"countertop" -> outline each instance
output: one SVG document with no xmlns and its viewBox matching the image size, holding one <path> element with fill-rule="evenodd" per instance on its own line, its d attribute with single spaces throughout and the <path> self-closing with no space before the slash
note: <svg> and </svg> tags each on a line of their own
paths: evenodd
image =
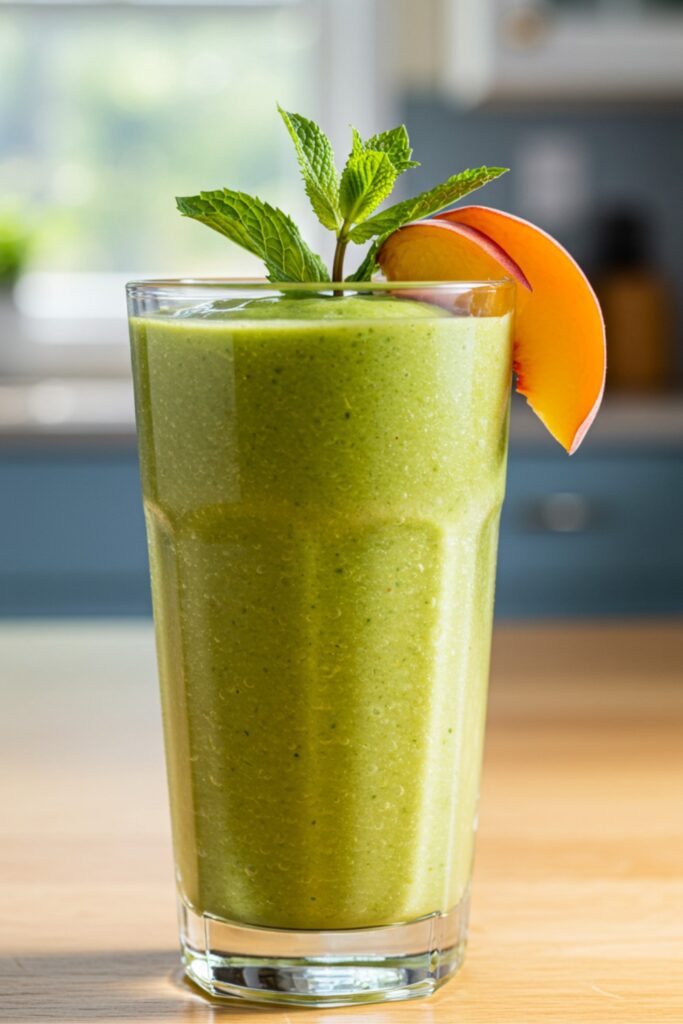
<svg viewBox="0 0 683 1024">
<path fill-rule="evenodd" d="M 629 623 L 498 628 L 495 636 L 490 710 L 469 950 L 461 975 L 428 1000 L 321 1012 L 212 1006 L 179 978 L 170 847 L 151 628 L 147 623 L 3 624 L 0 628 L 1 699 L 0 762 L 4 803 L 0 829 L 0 1020 L 15 1022 L 218 1022 L 400 1024 L 580 1024 L 682 1024 L 683 1008 L 683 622 Z"/>
</svg>

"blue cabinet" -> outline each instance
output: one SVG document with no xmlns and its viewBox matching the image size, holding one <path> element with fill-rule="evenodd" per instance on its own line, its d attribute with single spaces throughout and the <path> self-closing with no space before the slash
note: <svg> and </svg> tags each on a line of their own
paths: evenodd
<svg viewBox="0 0 683 1024">
<path fill-rule="evenodd" d="M 683 612 L 683 457 L 679 451 L 627 453 L 614 451 L 573 457 L 512 454 L 508 477 L 507 497 L 502 517 L 497 602 L 498 614 L 508 617 L 568 615 L 579 616 Z"/>
<path fill-rule="evenodd" d="M 0 455 L 0 615 L 147 615 L 151 608 L 149 590 L 146 546 L 136 451 L 132 444 L 113 450 L 80 450 L 72 445 L 66 450 L 13 450 Z"/>
<path fill-rule="evenodd" d="M 502 520 L 497 595 L 498 617 L 614 615 L 683 612 L 683 458 L 680 450 L 641 452 L 632 456 L 621 450 L 582 453 L 570 460 L 561 453 L 543 454 L 512 449 L 507 494 Z M 150 612 L 146 549 L 136 454 L 132 442 L 109 448 L 7 448 L 0 456 L 0 615 L 138 615 Z"/>
</svg>

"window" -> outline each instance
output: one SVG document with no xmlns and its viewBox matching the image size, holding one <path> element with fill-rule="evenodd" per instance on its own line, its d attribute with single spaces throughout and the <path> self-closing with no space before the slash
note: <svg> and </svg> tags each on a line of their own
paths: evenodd
<svg viewBox="0 0 683 1024">
<path fill-rule="evenodd" d="M 368 37 L 369 2 L 346 0 L 344 4 L 281 1 L 269 3 L 0 3 L 0 196 L 0 214 L 18 215 L 31 231 L 29 254 L 15 293 L 19 314 L 15 325 L 24 349 L 31 344 L 83 347 L 83 343 L 120 344 L 125 338 L 122 283 L 130 276 L 263 273 L 259 263 L 215 234 L 175 213 L 172 196 L 227 184 L 255 192 L 289 211 L 316 246 L 323 242 L 298 179 L 290 143 L 276 113 L 275 100 L 322 120 L 337 140 L 339 122 L 355 116 L 334 98 L 336 49 L 348 42 L 328 21 L 343 11 L 348 30 L 361 40 Z M 362 56 L 354 66 L 351 103 L 373 116 L 372 85 L 365 82 Z M 359 127 L 374 131 L 373 122 Z"/>
</svg>

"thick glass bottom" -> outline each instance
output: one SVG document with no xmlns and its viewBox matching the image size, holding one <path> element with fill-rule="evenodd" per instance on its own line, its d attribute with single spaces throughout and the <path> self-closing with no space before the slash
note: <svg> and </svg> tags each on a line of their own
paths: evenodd
<svg viewBox="0 0 683 1024">
<path fill-rule="evenodd" d="M 181 942 L 186 975 L 212 996 L 259 1002 L 319 1007 L 410 999 L 429 995 L 448 980 L 459 968 L 464 957 L 469 899 L 467 894 L 457 907 L 445 914 L 436 913 L 417 920 L 384 927 L 327 931 L 298 931 L 253 927 L 194 913 L 184 902 L 180 903 Z"/>
</svg>

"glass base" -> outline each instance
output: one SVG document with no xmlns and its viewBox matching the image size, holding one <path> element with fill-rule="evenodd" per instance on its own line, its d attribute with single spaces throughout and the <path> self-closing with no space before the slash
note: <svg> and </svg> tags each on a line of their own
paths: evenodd
<svg viewBox="0 0 683 1024">
<path fill-rule="evenodd" d="M 255 927 L 197 914 L 181 901 L 179 909 L 183 958 L 187 977 L 213 996 L 259 1002 L 319 1007 L 409 999 L 430 995 L 459 969 L 464 956 L 469 900 L 467 894 L 457 907 L 445 914 L 438 913 L 410 922 L 383 927 L 327 931 L 297 931 Z"/>
</svg>

